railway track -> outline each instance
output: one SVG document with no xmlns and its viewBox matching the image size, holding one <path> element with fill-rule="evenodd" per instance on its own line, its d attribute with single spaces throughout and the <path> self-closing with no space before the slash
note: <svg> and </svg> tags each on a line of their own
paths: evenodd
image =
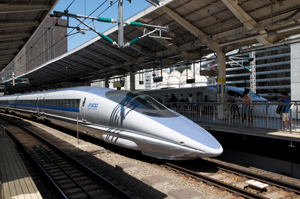
<svg viewBox="0 0 300 199">
<path fill-rule="evenodd" d="M 215 163 L 207 163 L 207 166 L 202 166 L 203 162 L 196 162 L 184 164 L 177 165 L 169 163 L 163 163 L 159 161 L 157 163 L 154 159 L 148 160 L 146 156 L 142 156 L 143 161 L 150 162 L 163 167 L 180 174 L 189 177 L 187 178 L 192 178 L 198 181 L 204 182 L 209 187 L 215 187 L 213 190 L 216 188 L 222 192 L 226 191 L 231 194 L 238 197 L 245 198 L 300 198 L 300 188 L 297 186 L 262 176 L 261 176 L 241 170 Z M 248 185 L 245 181 L 254 180 L 270 185 L 264 189 L 257 189 Z M 47 156 L 48 151 L 44 151 L 43 147 L 36 146 L 35 152 L 40 153 L 40 156 Z M 50 155 L 47 159 L 53 159 Z M 194 167 L 186 165 L 197 165 Z M 48 136 L 47 140 L 50 138 Z"/>
<path fill-rule="evenodd" d="M 6 127 L 6 131 L 18 146 L 19 149 L 26 153 L 34 167 L 39 169 L 39 173 L 46 182 L 55 198 L 107 198 L 111 199 L 118 198 L 133 198 L 134 196 L 127 194 L 126 190 L 122 190 L 116 183 L 100 175 L 98 170 L 95 171 L 85 165 L 81 162 L 67 154 L 60 149 L 54 146 L 25 127 L 20 126 L 19 124 L 8 118 L 1 115 L 0 120 L 1 124 Z"/>
<path fill-rule="evenodd" d="M 300 198 L 300 187 L 295 185 L 284 182 L 253 173 L 244 171 L 239 169 L 215 163 L 207 162 L 209 170 L 217 170 L 217 172 L 201 171 L 196 171 L 193 169 L 188 169 L 184 166 L 180 166 L 176 164 L 166 162 L 161 166 L 172 171 L 196 180 L 206 183 L 207 185 L 216 187 L 223 191 L 227 191 L 238 197 L 249 198 L 282 198 L 287 197 Z M 269 186 L 262 188 L 247 183 L 245 182 L 251 180 L 260 185 L 265 184 Z"/>
</svg>

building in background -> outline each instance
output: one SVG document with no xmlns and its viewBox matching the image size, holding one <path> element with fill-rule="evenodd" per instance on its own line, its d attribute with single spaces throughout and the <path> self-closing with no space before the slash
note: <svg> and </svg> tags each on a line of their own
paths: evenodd
<svg viewBox="0 0 300 199">
<path fill-rule="evenodd" d="M 281 46 L 281 47 L 259 50 L 255 52 L 256 56 L 256 93 L 267 99 L 271 101 L 278 101 L 281 97 L 281 92 L 291 92 L 291 57 L 290 59 L 291 51 L 291 46 Z M 238 60 L 244 66 L 233 66 L 227 61 L 226 68 L 226 85 L 228 85 L 243 88 L 250 88 L 250 76 L 251 72 L 245 69 L 245 67 L 249 68 L 249 60 Z M 249 53 L 245 53 L 234 56 L 241 57 L 249 57 Z"/>
<path fill-rule="evenodd" d="M 292 101 L 300 101 L 300 90 L 298 89 L 300 85 L 300 44 L 294 44 L 291 46 L 289 45 L 255 51 L 256 69 L 256 93 L 270 101 L 276 101 L 280 100 L 282 92 L 288 92 Z M 139 84 L 140 74 L 136 74 L 136 90 L 144 90 L 158 89 L 168 87 L 178 88 L 199 86 L 216 85 L 217 76 L 200 76 L 202 70 L 217 70 L 217 58 L 213 55 L 201 62 L 201 70 L 200 69 L 200 62 L 196 63 L 194 68 L 191 64 L 187 65 L 181 65 L 174 67 L 163 69 L 162 77 L 163 77 L 161 82 L 154 82 L 154 77 L 161 77 L 160 70 L 156 70 L 155 72 L 147 70 L 143 71 L 143 85 Z M 231 60 L 226 63 L 226 85 L 250 89 L 250 76 L 251 72 L 244 67 L 249 68 L 249 60 L 245 60 L 241 59 L 236 61 L 240 65 L 233 64 Z M 232 54 L 226 56 L 245 57 L 249 57 L 249 53 L 239 53 L 236 51 Z M 120 89 L 129 89 L 129 76 L 127 76 L 124 86 Z M 186 79 L 195 79 L 195 83 L 187 83 Z M 113 88 L 113 84 L 111 84 L 110 88 Z"/>
<path fill-rule="evenodd" d="M 300 101 L 300 62 L 300 44 L 298 43 L 291 45 L 291 84 L 291 100 L 294 101 Z"/>
<path fill-rule="evenodd" d="M 48 16 L 41 24 L 34 34 L 18 54 L 12 62 L 8 64 L 2 72 L 6 74 L 1 76 L 12 77 L 12 72 L 14 72 L 15 76 L 25 73 L 43 64 L 48 61 L 57 57 L 67 52 L 68 51 L 67 38 L 67 29 L 63 27 L 54 26 L 56 22 L 62 25 L 66 25 L 66 20 L 62 19 L 53 18 Z"/>
</svg>

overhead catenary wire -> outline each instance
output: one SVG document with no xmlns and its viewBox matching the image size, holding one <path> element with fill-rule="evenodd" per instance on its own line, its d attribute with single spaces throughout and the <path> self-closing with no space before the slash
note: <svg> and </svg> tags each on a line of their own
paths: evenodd
<svg viewBox="0 0 300 199">
<path fill-rule="evenodd" d="M 76 1 L 74 0 L 73 0 L 66 9 L 67 11 L 71 5 Z"/>
</svg>

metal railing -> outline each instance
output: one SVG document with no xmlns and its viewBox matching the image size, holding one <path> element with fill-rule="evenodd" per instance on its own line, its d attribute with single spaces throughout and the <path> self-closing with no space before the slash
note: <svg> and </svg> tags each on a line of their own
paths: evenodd
<svg viewBox="0 0 300 199">
<path fill-rule="evenodd" d="M 168 106 L 171 109 L 183 115 L 197 123 L 205 123 L 215 125 L 219 125 L 233 127 L 237 127 L 263 129 L 267 131 L 286 131 L 291 133 L 294 132 L 300 132 L 300 111 L 300 104 L 298 103 L 285 104 L 281 103 L 246 103 L 248 104 L 240 103 L 219 103 L 213 102 L 197 103 L 193 103 L 177 102 L 175 103 L 169 103 Z M 276 113 L 277 105 L 289 106 L 289 114 L 290 125 L 286 122 L 287 126 L 287 130 L 284 128 L 282 119 L 280 114 Z"/>
</svg>

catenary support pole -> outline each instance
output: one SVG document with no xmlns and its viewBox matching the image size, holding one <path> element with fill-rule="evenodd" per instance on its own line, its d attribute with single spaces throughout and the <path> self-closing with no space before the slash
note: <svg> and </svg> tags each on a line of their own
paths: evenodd
<svg viewBox="0 0 300 199">
<path fill-rule="evenodd" d="M 123 48 L 124 46 L 124 29 L 123 12 L 123 0 L 119 0 L 118 3 L 118 43 L 119 47 Z"/>
</svg>

